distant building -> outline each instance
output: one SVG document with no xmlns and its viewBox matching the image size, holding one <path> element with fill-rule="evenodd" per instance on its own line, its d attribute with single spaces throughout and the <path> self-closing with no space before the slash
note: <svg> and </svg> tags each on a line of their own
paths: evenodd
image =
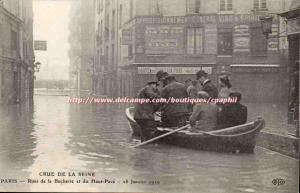
<svg viewBox="0 0 300 193">
<path fill-rule="evenodd" d="M 118 91 L 120 90 L 120 80 L 118 76 L 118 56 L 120 49 L 120 42 L 119 37 L 118 30 L 121 26 L 120 21 L 121 19 L 118 14 L 122 13 L 123 7 L 116 0 L 110 1 L 98 0 L 100 1 L 96 1 L 95 12 L 95 41 L 95 61 L 93 71 L 93 93 L 97 95 L 118 95 Z M 126 8 L 123 9 L 126 10 Z"/>
<path fill-rule="evenodd" d="M 94 25 L 93 25 L 95 17 L 94 16 L 94 1 L 92 0 L 87 1 L 83 0 L 73 1 L 70 16 L 71 20 L 69 25 L 70 33 L 69 39 L 70 47 L 69 53 L 70 63 L 70 77 L 74 88 L 79 89 L 83 91 L 91 91 L 92 79 L 91 80 L 92 73 L 92 69 L 94 61 L 94 46 L 95 40 L 94 29 Z"/>
<path fill-rule="evenodd" d="M 32 0 L 1 0 L 0 3 L 0 104 L 10 104 L 22 102 L 33 98 L 34 71 L 34 63 L 33 40 L 33 17 Z"/>
</svg>

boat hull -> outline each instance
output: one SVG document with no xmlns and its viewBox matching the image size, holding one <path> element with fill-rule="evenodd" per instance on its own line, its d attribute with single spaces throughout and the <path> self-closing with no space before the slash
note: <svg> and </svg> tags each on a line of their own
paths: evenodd
<svg viewBox="0 0 300 193">
<path fill-rule="evenodd" d="M 227 152 L 252 153 L 256 144 L 256 139 L 260 131 L 264 127 L 265 123 L 262 119 L 258 119 L 258 120 L 241 125 L 229 128 L 222 129 L 214 131 L 206 132 L 190 132 L 186 130 L 183 130 L 173 134 L 160 139 L 156 142 L 188 148 L 202 150 L 210 151 Z M 133 110 L 135 110 L 131 107 L 126 110 L 126 115 L 128 122 L 129 120 L 130 127 L 134 136 L 140 136 L 140 128 L 133 118 Z M 167 133 L 174 129 L 168 128 L 157 127 L 154 137 Z"/>
</svg>

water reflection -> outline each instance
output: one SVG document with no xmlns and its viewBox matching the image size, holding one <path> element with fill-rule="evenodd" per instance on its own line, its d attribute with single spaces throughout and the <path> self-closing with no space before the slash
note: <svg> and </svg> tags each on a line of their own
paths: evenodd
<svg viewBox="0 0 300 193">
<path fill-rule="evenodd" d="M 296 192 L 298 183 L 296 170 L 298 162 L 293 159 L 281 156 L 273 152 L 256 148 L 255 154 L 245 155 L 237 155 L 197 151 L 159 144 L 151 144 L 142 148 L 132 149 L 130 145 L 136 142 L 131 138 L 127 122 L 124 113 L 125 106 L 119 105 L 67 105 L 67 97 L 49 96 L 36 96 L 34 114 L 32 109 L 1 109 L 0 118 L 1 122 L 0 131 L 0 160 L 2 177 L 14 177 L 22 175 L 26 178 L 37 179 L 39 171 L 95 172 L 97 177 L 67 177 L 67 179 L 89 179 L 115 181 L 115 185 L 111 183 L 67 184 L 63 185 L 57 184 L 47 184 L 47 189 L 55 191 L 111 191 L 170 192 L 218 192 L 222 193 L 249 192 L 272 192 L 276 191 L 287 192 Z M 45 191 L 45 184 L 23 184 L 22 188 L 16 186 L 15 190 L 24 190 L 24 186 L 31 191 Z M 285 186 L 276 187 L 271 183 L 273 178 L 282 178 L 287 180 Z M 146 180 L 146 184 L 136 183 Z M 12 189 L 8 184 L 3 187 Z M 136 184 L 130 184 L 132 179 Z M 129 183 L 122 183 L 127 179 Z M 49 178 L 54 180 L 54 176 Z M 149 184 L 150 180 L 154 184 Z"/>
<path fill-rule="evenodd" d="M 29 103 L 24 104 L 12 105 L 4 108 L 0 106 L 0 172 L 1 170 L 0 177 L 1 179 L 5 179 L 9 178 L 14 179 L 18 176 L 22 179 L 30 173 L 23 170 L 33 164 L 35 157 L 33 153 L 36 147 L 36 139 L 32 134 L 34 126 L 33 121 L 33 114 L 34 112 L 33 105 Z M 24 191 L 28 190 L 28 186 L 21 183 L 15 185 L 13 189 L 10 189 L 11 192 L 15 187 L 17 191 L 21 186 Z"/>
</svg>

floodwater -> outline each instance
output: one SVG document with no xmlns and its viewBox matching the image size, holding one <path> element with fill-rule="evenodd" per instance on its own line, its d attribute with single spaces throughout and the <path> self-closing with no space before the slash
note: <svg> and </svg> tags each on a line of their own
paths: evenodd
<svg viewBox="0 0 300 193">
<path fill-rule="evenodd" d="M 4 107 L 0 107 L 0 191 L 68 191 L 121 192 L 198 193 L 238 193 L 242 192 L 273 193 L 298 193 L 298 160 L 284 156 L 257 146 L 254 154 L 228 154 L 199 151 L 158 144 L 151 144 L 141 148 L 134 149 L 129 146 L 138 142 L 130 137 L 129 127 L 126 121 L 124 113 L 125 106 L 119 105 L 84 105 L 68 104 L 66 96 L 35 96 L 34 105 L 23 105 Z M 275 179 L 282 179 L 286 182 L 280 185 L 271 183 Z M 58 172 L 62 175 L 65 171 L 65 176 L 58 176 Z M 78 176 L 83 174 L 88 176 Z M 8 183 L 8 179 L 13 179 Z M 13 183 L 16 179 L 17 183 Z"/>
</svg>

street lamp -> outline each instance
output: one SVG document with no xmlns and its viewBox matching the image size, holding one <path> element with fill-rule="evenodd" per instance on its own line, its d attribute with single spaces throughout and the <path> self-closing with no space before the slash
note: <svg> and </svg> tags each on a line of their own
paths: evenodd
<svg viewBox="0 0 300 193">
<path fill-rule="evenodd" d="M 37 71 L 35 72 L 39 72 L 39 71 L 41 64 L 40 62 L 36 62 L 35 64 L 34 62 L 34 69 Z"/>
<path fill-rule="evenodd" d="M 262 30 L 262 32 L 266 37 L 268 40 L 268 35 L 272 33 L 272 23 L 273 17 L 271 16 L 264 16 L 260 17 L 260 18 Z"/>
</svg>

